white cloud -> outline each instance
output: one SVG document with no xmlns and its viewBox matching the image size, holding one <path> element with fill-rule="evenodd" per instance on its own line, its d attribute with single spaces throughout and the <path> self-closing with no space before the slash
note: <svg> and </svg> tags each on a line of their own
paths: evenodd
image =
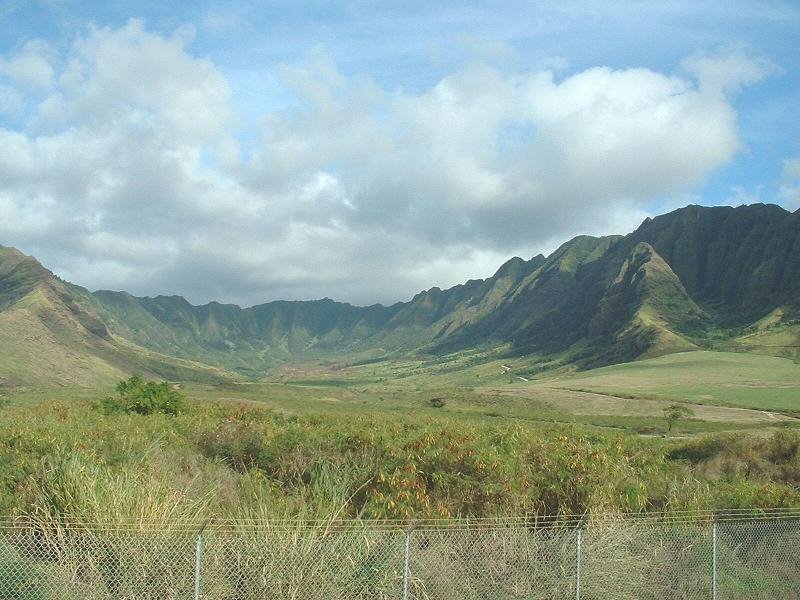
<svg viewBox="0 0 800 600">
<path fill-rule="evenodd" d="M 268 121 L 264 147 L 249 168 L 255 188 L 291 172 L 296 176 L 336 165 L 357 212 L 349 220 L 353 228 L 391 227 L 408 235 L 452 243 L 465 239 L 506 250 L 535 244 L 548 235 L 564 235 L 586 227 L 608 225 L 612 207 L 634 207 L 653 198 L 682 191 L 730 160 L 739 147 L 734 110 L 724 96 L 704 94 L 692 81 L 643 69 L 616 70 L 592 68 L 559 81 L 548 71 L 508 74 L 476 65 L 447 77 L 420 95 L 397 91 L 375 108 L 359 100 L 358 88 L 364 83 L 346 82 L 326 64 L 322 76 L 304 70 L 304 77 L 316 86 L 304 86 L 307 108 L 288 117 L 279 114 Z"/>
<path fill-rule="evenodd" d="M 478 64 L 458 70 L 423 92 L 383 89 L 368 77 L 343 75 L 325 53 L 317 50 L 305 61 L 282 68 L 285 84 L 298 98 L 290 109 L 265 115 L 260 141 L 252 155 L 242 159 L 235 136 L 237 124 L 227 80 L 213 63 L 190 54 L 190 29 L 165 38 L 147 31 L 141 22 L 132 21 L 120 29 L 91 28 L 57 64 L 63 64 L 46 99 L 31 99 L 38 108 L 25 128 L 0 130 L 0 243 L 18 244 L 78 283 L 96 287 L 122 287 L 137 293 L 182 293 L 197 301 L 215 299 L 253 303 L 276 298 L 330 297 L 358 302 L 395 301 L 429 285 L 451 285 L 470 277 L 488 275 L 512 253 L 533 254 L 578 233 L 624 232 L 642 221 L 652 200 L 685 193 L 732 157 L 740 147 L 734 110 L 727 95 L 756 76 L 730 67 L 710 85 L 708 61 L 695 68 L 698 80 L 644 69 L 591 68 L 560 79 L 551 70 L 503 70 Z"/>
<path fill-rule="evenodd" d="M 685 59 L 682 64 L 686 70 L 696 76 L 703 90 L 711 94 L 734 93 L 743 87 L 757 83 L 769 76 L 780 72 L 779 67 L 765 57 L 754 56 L 747 53 L 741 47 L 733 47 L 724 52 L 714 54 L 704 53 L 697 53 Z"/>
<path fill-rule="evenodd" d="M 782 177 L 779 194 L 786 207 L 790 210 L 796 210 L 800 209 L 800 158 L 785 160 L 783 164 Z"/>
<path fill-rule="evenodd" d="M 142 21 L 132 20 L 123 28 L 116 30 L 92 28 L 88 36 L 76 41 L 71 59 L 60 79 L 60 84 L 79 122 L 103 123 L 124 121 L 137 128 L 149 127 L 170 133 L 170 143 L 182 142 L 196 145 L 215 141 L 228 134 L 233 117 L 230 105 L 230 93 L 226 79 L 209 60 L 195 58 L 186 52 L 185 47 L 192 34 L 182 27 L 169 39 L 145 31 Z"/>
<path fill-rule="evenodd" d="M 748 189 L 742 186 L 732 186 L 730 195 L 724 204 L 731 206 L 737 206 L 764 202 L 763 201 L 763 193 L 766 187 L 762 184 L 758 184 L 754 189 Z"/>
<path fill-rule="evenodd" d="M 784 161 L 783 166 L 783 176 L 788 179 L 800 179 L 800 159 L 789 159 Z"/>
<path fill-rule="evenodd" d="M 0 76 L 5 76 L 13 82 L 27 87 L 40 88 L 46 88 L 52 84 L 54 76 L 54 69 L 52 65 L 53 57 L 53 52 L 49 45 L 41 41 L 29 41 L 19 51 L 6 58 L 0 57 Z"/>
</svg>

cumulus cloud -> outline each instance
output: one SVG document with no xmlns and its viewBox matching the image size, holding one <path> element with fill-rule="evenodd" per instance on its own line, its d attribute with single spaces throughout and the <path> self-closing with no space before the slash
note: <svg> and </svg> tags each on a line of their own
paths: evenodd
<svg viewBox="0 0 800 600">
<path fill-rule="evenodd" d="M 8 57 L 0 57 L 0 76 L 5 76 L 15 83 L 28 87 L 39 88 L 46 88 L 52 84 L 55 72 L 52 64 L 54 57 L 53 51 L 48 44 L 42 41 L 35 40 L 27 43 L 17 52 Z"/>
<path fill-rule="evenodd" d="M 191 28 L 166 37 L 149 32 L 140 21 L 132 21 L 120 29 L 91 28 L 63 55 L 46 63 L 61 66 L 47 76 L 33 62 L 3 83 L 29 105 L 30 120 L 22 126 L 0 128 L 0 243 L 15 244 L 36 255 L 66 278 L 91 287 L 122 288 L 138 293 L 183 293 L 196 302 L 216 299 L 250 304 L 276 298 L 330 297 L 361 303 L 404 299 L 425 286 L 453 284 L 472 276 L 487 276 L 512 253 L 533 254 L 578 233 L 624 232 L 640 222 L 652 200 L 685 193 L 734 156 L 740 146 L 730 94 L 767 74 L 743 55 L 694 58 L 682 76 L 643 69 L 592 68 L 563 77 L 541 66 L 531 70 L 492 67 L 478 63 L 457 70 L 421 92 L 385 89 L 366 75 L 346 76 L 322 50 L 281 69 L 284 84 L 297 100 L 286 109 L 265 115 L 255 147 L 242 149 L 237 138 L 238 123 L 226 77 L 212 62 L 191 54 Z M 32 83 L 50 89 L 43 99 L 27 90 Z M 16 55 L 2 59 L 1 65 L 20 64 Z"/>
<path fill-rule="evenodd" d="M 685 59 L 682 64 L 686 70 L 696 76 L 701 88 L 708 93 L 717 94 L 738 92 L 742 87 L 757 83 L 769 76 L 780 72 L 780 68 L 767 58 L 748 54 L 742 47 L 732 47 L 723 52 L 713 53 L 697 53 Z"/>
</svg>

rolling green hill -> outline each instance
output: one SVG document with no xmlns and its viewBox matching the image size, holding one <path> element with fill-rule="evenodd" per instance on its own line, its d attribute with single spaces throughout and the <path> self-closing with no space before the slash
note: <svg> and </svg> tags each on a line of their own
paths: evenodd
<svg viewBox="0 0 800 600">
<path fill-rule="evenodd" d="M 510 355 L 539 357 L 544 364 L 589 368 L 682 351 L 712 348 L 796 357 L 800 326 L 800 211 L 791 213 L 772 204 L 735 207 L 687 207 L 649 220 L 628 236 L 578 237 L 565 243 L 548 257 L 512 258 L 490 278 L 470 281 L 448 289 L 432 288 L 396 305 L 359 307 L 330 300 L 272 302 L 247 308 L 214 302 L 196 307 L 180 296 L 136 297 L 124 292 L 92 291 L 59 280 L 33 258 L 0 246 L 0 381 L 4 385 L 32 385 L 50 379 L 54 384 L 85 383 L 135 370 L 190 379 L 225 376 L 224 370 L 255 380 L 284 362 L 326 359 L 364 361 L 420 355 L 439 356 L 471 350 L 492 350 Z"/>
<path fill-rule="evenodd" d="M 99 316 L 84 304 L 85 291 L 60 281 L 34 259 L 11 248 L 0 247 L 0 361 L 0 387 L 94 386 L 98 383 L 118 380 L 125 373 L 136 371 L 170 379 L 191 379 L 201 381 L 218 381 L 226 376 L 219 369 L 181 359 L 159 354 L 112 334 Z"/>
</svg>

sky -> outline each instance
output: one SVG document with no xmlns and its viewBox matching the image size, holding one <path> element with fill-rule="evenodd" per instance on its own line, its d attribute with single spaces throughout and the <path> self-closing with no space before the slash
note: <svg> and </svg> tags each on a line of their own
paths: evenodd
<svg viewBox="0 0 800 600">
<path fill-rule="evenodd" d="M 507 258 L 550 252 L 572 236 L 628 233 L 644 219 L 688 204 L 725 205 L 770 201 L 793 211 L 800 208 L 800 2 L 607 1 L 509 2 L 277 2 L 0 0 L 0 243 L 33 255 L 64 279 L 93 289 L 122 289 L 138 295 L 179 294 L 198 304 L 213 300 L 251 305 L 271 300 L 329 298 L 360 304 L 406 300 L 420 290 L 490 276 Z"/>
</svg>

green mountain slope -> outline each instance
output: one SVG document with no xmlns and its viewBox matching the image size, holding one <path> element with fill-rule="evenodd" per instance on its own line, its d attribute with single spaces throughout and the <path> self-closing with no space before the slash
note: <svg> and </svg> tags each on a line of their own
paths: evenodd
<svg viewBox="0 0 800 600">
<path fill-rule="evenodd" d="M 703 333 L 706 314 L 691 298 L 680 280 L 663 258 L 648 243 L 640 242 L 634 246 L 623 262 L 617 275 L 600 300 L 588 327 L 587 336 L 593 351 L 587 358 L 586 364 L 607 364 L 673 352 L 697 349 L 690 338 Z"/>
<path fill-rule="evenodd" d="M 134 369 L 198 379 L 219 376 L 200 362 L 256 379 L 284 361 L 357 357 L 361 360 L 423 353 L 437 355 L 472 349 L 494 349 L 586 368 L 674 352 L 713 347 L 794 357 L 800 334 L 800 215 L 772 205 L 756 205 L 733 208 L 691 206 L 648 220 L 628 236 L 578 237 L 565 243 L 548 257 L 511 258 L 491 277 L 446 289 L 432 288 L 393 306 L 359 307 L 331 300 L 271 302 L 248 308 L 214 302 L 197 307 L 178 296 L 136 297 L 124 292 L 90 291 L 61 281 L 34 260 L 10 248 L 0 247 L 0 341 L 7 350 L 0 362 L 0 376 L 7 385 L 32 383 L 53 372 L 63 382 L 110 378 Z"/>
<path fill-rule="evenodd" d="M 749 324 L 761 318 L 779 306 L 797 302 L 800 297 L 800 212 L 790 213 L 775 205 L 754 204 L 735 208 L 690 206 L 647 221 L 628 237 L 630 243 L 642 241 L 651 244 L 676 273 L 691 296 L 714 314 L 720 323 L 734 325 Z"/>
<path fill-rule="evenodd" d="M 92 386 L 100 382 L 112 382 L 133 371 L 171 379 L 189 378 L 204 381 L 218 381 L 225 376 L 217 369 L 153 352 L 112 334 L 100 317 L 84 304 L 86 291 L 61 281 L 34 259 L 14 249 L 0 246 L 0 359 L 0 387 L 41 386 Z"/>
</svg>

